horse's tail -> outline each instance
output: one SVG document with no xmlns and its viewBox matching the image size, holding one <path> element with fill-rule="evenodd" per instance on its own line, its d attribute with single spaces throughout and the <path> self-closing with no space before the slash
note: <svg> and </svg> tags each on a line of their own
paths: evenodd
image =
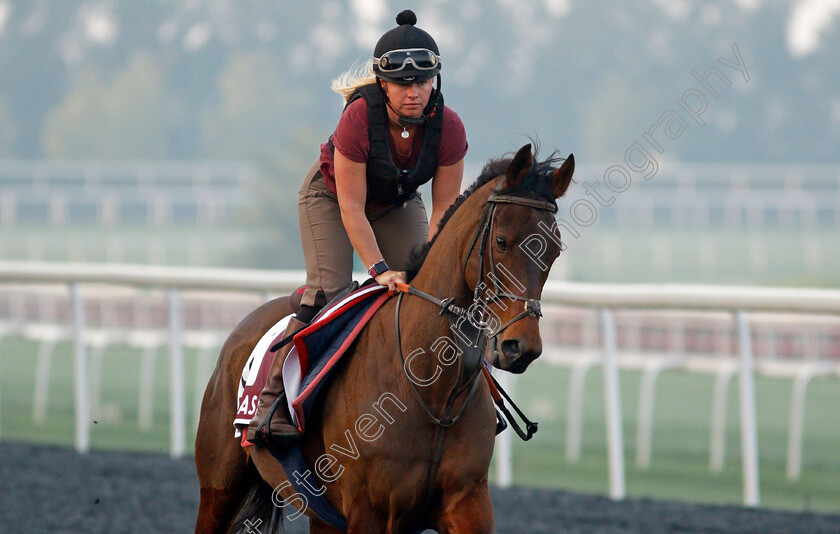
<svg viewBox="0 0 840 534">
<path fill-rule="evenodd" d="M 263 534 L 281 534 L 285 532 L 282 508 L 276 506 L 273 500 L 273 490 L 264 480 L 258 479 L 250 490 L 238 512 L 235 518 L 230 531 L 231 534 L 252 534 L 256 532 Z"/>
</svg>

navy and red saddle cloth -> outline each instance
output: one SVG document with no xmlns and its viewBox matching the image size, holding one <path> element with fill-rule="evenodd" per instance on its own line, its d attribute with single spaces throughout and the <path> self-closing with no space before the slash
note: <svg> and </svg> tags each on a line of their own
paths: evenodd
<svg viewBox="0 0 840 534">
<path fill-rule="evenodd" d="M 297 424 L 301 431 L 305 431 L 306 418 L 328 378 L 342 357 L 372 316 L 390 296 L 385 285 L 366 285 L 328 305 L 312 323 L 294 336 L 293 345 L 286 358 L 283 368 L 283 379 L 293 423 Z M 243 369 L 237 399 L 237 411 L 234 423 L 237 438 L 242 435 L 240 426 L 248 424 L 255 413 L 258 399 L 263 388 L 274 356 L 271 347 L 281 340 L 291 316 L 286 316 L 269 329 L 257 343 Z M 243 438 L 243 446 L 249 445 Z"/>
<path fill-rule="evenodd" d="M 371 317 L 390 297 L 386 286 L 366 285 L 333 303 L 329 304 L 310 325 L 294 336 L 293 344 L 283 366 L 283 379 L 293 423 L 304 431 L 307 417 L 311 412 L 331 373 Z M 242 447 L 250 446 L 243 429 L 253 417 L 274 356 L 270 348 L 281 339 L 291 316 L 287 316 L 269 329 L 256 345 L 243 369 L 237 399 L 237 410 L 234 423 L 236 437 L 242 437 Z M 296 493 L 304 497 L 309 508 L 339 530 L 346 531 L 347 525 L 344 518 L 322 494 L 318 494 L 292 474 L 312 473 L 299 446 L 293 445 L 272 453 L 282 465 Z"/>
</svg>

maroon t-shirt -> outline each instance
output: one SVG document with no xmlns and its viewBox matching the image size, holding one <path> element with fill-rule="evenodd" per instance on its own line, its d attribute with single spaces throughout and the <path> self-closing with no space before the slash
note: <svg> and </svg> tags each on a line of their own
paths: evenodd
<svg viewBox="0 0 840 534">
<path fill-rule="evenodd" d="M 349 105 L 341 116 L 333 137 L 335 148 L 352 161 L 359 163 L 367 163 L 370 151 L 370 144 L 368 132 L 367 102 L 360 97 Z M 438 149 L 438 166 L 451 166 L 464 158 L 468 149 L 465 128 L 459 116 L 449 107 L 444 105 L 443 121 Z M 397 167 L 403 169 L 413 168 L 421 152 L 424 126 L 418 126 L 409 152 L 405 156 L 398 153 L 390 135 L 388 136 L 392 157 Z M 331 192 L 336 193 L 334 162 L 328 143 L 321 144 L 320 168 L 328 188 Z M 365 210 L 378 210 L 389 205 L 379 205 L 369 202 Z"/>
</svg>

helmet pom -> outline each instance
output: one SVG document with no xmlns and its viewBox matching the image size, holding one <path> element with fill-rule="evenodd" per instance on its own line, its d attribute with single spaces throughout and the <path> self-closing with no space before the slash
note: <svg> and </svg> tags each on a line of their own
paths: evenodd
<svg viewBox="0 0 840 534">
<path fill-rule="evenodd" d="M 396 15 L 396 20 L 397 24 L 401 26 L 406 24 L 413 26 L 417 24 L 417 18 L 415 13 L 411 10 L 405 10 Z"/>
</svg>

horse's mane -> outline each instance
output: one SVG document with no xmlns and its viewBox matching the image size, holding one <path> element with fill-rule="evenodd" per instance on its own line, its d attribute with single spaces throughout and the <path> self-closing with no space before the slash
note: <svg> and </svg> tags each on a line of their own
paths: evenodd
<svg viewBox="0 0 840 534">
<path fill-rule="evenodd" d="M 486 163 L 478 177 L 453 203 L 447 210 L 439 222 L 437 231 L 429 242 L 416 246 L 411 252 L 407 261 L 407 278 L 409 282 L 420 270 L 431 248 L 444 227 L 455 212 L 466 200 L 470 195 L 490 181 L 505 173 L 513 160 L 512 156 L 507 155 L 497 159 L 491 159 Z M 535 198 L 554 203 L 555 199 L 549 177 L 563 159 L 559 157 L 556 150 L 545 160 L 541 162 L 535 162 L 528 174 L 516 187 L 501 189 L 499 193 L 528 198 Z"/>
</svg>

